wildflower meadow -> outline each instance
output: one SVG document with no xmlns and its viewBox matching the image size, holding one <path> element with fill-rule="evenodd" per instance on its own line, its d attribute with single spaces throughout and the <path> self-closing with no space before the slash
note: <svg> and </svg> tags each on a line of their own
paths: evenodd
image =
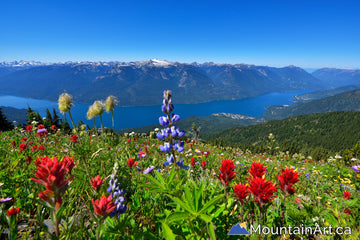
<svg viewBox="0 0 360 240">
<path fill-rule="evenodd" d="M 72 129 L 69 134 L 56 125 L 47 128 L 38 122 L 0 134 L 0 239 L 236 239 L 360 239 L 360 162 L 356 158 L 350 166 L 340 157 L 313 161 L 310 156 L 277 151 L 272 155 L 268 153 L 252 153 L 248 150 L 206 144 L 190 137 L 175 125 L 182 119 L 176 112 L 171 91 L 167 90 L 163 92 L 163 102 L 159 114 L 159 128 L 148 134 L 128 133 L 122 136 L 114 133 L 114 118 L 108 130 L 101 122 L 101 128 L 76 127 L 71 116 L 72 96 L 66 93 L 59 96 L 59 111 L 70 116 Z M 90 108 L 86 117 L 90 119 L 110 117 L 116 104 L 116 99 L 111 96 L 105 101 L 96 101 Z M 245 235 L 230 234 L 237 223 L 249 233 Z M 326 229 L 330 231 L 295 232 L 299 228 Z M 276 227 L 293 227 L 293 233 L 276 231 Z M 271 145 L 277 137 L 269 135 Z M 342 231 L 336 231 L 336 227 L 343 227 Z M 262 231 L 250 232 L 261 227 Z"/>
</svg>

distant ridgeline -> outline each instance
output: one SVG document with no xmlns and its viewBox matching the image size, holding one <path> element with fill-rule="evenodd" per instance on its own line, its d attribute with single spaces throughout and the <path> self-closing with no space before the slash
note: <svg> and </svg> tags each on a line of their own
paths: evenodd
<svg viewBox="0 0 360 240">
<path fill-rule="evenodd" d="M 158 104 L 161 100 L 159 93 L 166 89 L 172 89 L 175 103 L 196 103 L 217 100 L 228 100 L 252 97 L 271 92 L 317 89 L 324 88 L 315 77 L 300 68 L 292 66 L 280 68 L 242 64 L 220 64 L 208 63 L 200 64 L 196 63 L 190 64 L 185 64 L 174 62 L 161 61 L 155 59 L 147 61 L 126 63 L 122 62 L 93 62 L 46 64 L 30 62 L 0 63 L 0 93 L 13 94 L 21 96 L 39 99 L 45 99 L 55 101 L 60 94 L 65 90 L 73 95 L 75 102 L 91 104 L 94 100 L 106 98 L 109 94 L 117 97 L 121 106 L 150 105 Z"/>
</svg>

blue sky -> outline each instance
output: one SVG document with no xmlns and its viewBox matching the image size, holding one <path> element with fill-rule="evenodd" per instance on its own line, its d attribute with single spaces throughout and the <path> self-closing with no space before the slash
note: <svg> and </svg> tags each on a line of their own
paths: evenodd
<svg viewBox="0 0 360 240">
<path fill-rule="evenodd" d="M 96 0 L 81 1 L 53 0 L 42 1 L 32 0 L 25 1 L 7 0 L 0 0 L 0 61 L 29 60 L 48 62 L 77 61 L 138 61 L 152 58 L 189 63 L 191 62 L 242 63 L 273 66 L 278 67 L 292 65 L 308 68 L 328 67 L 349 68 L 360 68 L 360 1 L 283 0 L 236 0 L 203 1 L 191 0 L 144 1 Z"/>
</svg>

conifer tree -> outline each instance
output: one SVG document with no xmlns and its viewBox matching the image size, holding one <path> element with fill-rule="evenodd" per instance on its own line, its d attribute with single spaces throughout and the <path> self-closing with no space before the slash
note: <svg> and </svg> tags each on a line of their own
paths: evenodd
<svg viewBox="0 0 360 240">
<path fill-rule="evenodd" d="M 53 124 L 53 120 L 50 112 L 49 109 L 46 109 L 46 118 L 44 122 L 45 128 L 50 129 Z"/>
<path fill-rule="evenodd" d="M 70 133 L 71 130 L 70 126 L 65 118 L 61 118 L 63 119 L 60 119 L 60 127 L 61 131 L 62 131 L 66 133 Z"/>
<path fill-rule="evenodd" d="M 52 125 L 54 125 L 59 128 L 61 127 L 60 123 L 60 119 L 57 113 L 55 108 L 53 108 Z"/>
<path fill-rule="evenodd" d="M 35 121 L 38 123 L 36 124 L 43 124 L 43 120 L 38 112 L 33 111 L 29 105 L 28 108 L 27 113 L 26 115 L 28 119 L 27 123 L 25 124 L 28 125 L 32 125 L 32 122 Z"/>
<path fill-rule="evenodd" d="M 0 110 L 0 131 L 7 131 L 12 129 L 13 127 L 12 123 L 10 123 L 5 115 L 6 114 L 3 114 L 1 107 Z"/>
</svg>

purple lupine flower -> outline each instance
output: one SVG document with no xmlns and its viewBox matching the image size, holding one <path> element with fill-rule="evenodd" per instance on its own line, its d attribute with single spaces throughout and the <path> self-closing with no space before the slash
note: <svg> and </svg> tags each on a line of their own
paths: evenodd
<svg viewBox="0 0 360 240">
<path fill-rule="evenodd" d="M 180 116 L 176 114 L 174 114 L 171 119 L 172 122 L 174 123 L 179 121 L 180 120 Z"/>
<path fill-rule="evenodd" d="M 111 196 L 111 198 L 113 201 L 116 207 L 115 208 L 109 215 L 110 217 L 114 217 L 116 214 L 120 219 L 120 214 L 124 213 L 126 210 L 126 205 L 122 203 L 126 202 L 125 201 L 125 199 L 123 196 L 126 192 L 126 190 L 120 189 L 120 184 L 114 174 L 112 174 L 110 178 L 109 185 L 111 185 L 107 189 Z"/>
<path fill-rule="evenodd" d="M 157 170 L 160 174 L 161 170 L 162 169 L 156 169 L 156 172 Z"/>
<path fill-rule="evenodd" d="M 38 128 L 37 133 L 42 133 L 48 131 L 44 128 L 40 129 L 39 130 Z"/>
<path fill-rule="evenodd" d="M 172 94 L 172 91 L 170 90 L 164 90 L 163 94 L 163 98 L 166 99 L 167 99 L 171 98 Z"/>
<path fill-rule="evenodd" d="M 166 142 L 165 141 L 164 145 L 160 145 L 160 149 L 163 153 L 164 152 L 170 153 L 172 146 L 170 143 Z"/>
<path fill-rule="evenodd" d="M 188 170 L 189 168 L 189 166 L 184 165 L 183 161 L 185 160 L 181 159 L 179 160 L 181 161 L 176 161 L 176 163 L 177 165 L 185 170 Z"/>
<path fill-rule="evenodd" d="M 167 117 L 163 116 L 161 116 L 160 118 L 159 116 L 159 121 L 160 125 L 164 126 L 162 127 L 167 127 L 169 125 L 169 121 Z"/>
<path fill-rule="evenodd" d="M 12 200 L 12 198 L 11 197 L 7 197 L 5 198 L 0 198 L 0 203 L 2 203 Z"/>
<path fill-rule="evenodd" d="M 174 146 L 174 147 L 179 153 L 183 151 L 184 149 L 184 142 L 182 141 L 178 141 Z"/>
<path fill-rule="evenodd" d="M 115 179 L 114 180 L 115 175 L 113 173 L 110 177 L 109 183 L 109 187 L 107 189 L 108 192 L 112 194 L 113 191 L 115 190 L 117 182 L 117 178 Z"/>
<path fill-rule="evenodd" d="M 170 129 L 168 128 L 164 129 L 161 130 L 161 131 L 156 134 L 156 136 L 161 140 L 163 140 L 169 135 Z"/>
<path fill-rule="evenodd" d="M 155 167 L 154 166 L 150 166 L 150 167 L 144 170 L 143 174 L 147 174 L 151 172 Z"/>
<path fill-rule="evenodd" d="M 166 139 L 165 138 L 164 134 L 162 134 L 163 130 L 162 129 L 160 133 L 159 131 L 156 135 L 158 139 L 162 140 Z"/>
<path fill-rule="evenodd" d="M 309 179 L 310 179 L 310 173 L 306 173 L 306 178 Z"/>
<path fill-rule="evenodd" d="M 360 165 L 356 165 L 358 166 L 352 166 L 352 169 L 357 172 L 360 172 Z"/>
<path fill-rule="evenodd" d="M 163 162 L 164 167 L 165 166 L 168 166 L 172 164 L 174 162 L 174 158 L 173 155 L 168 156 L 166 157 L 167 161 Z"/>
<path fill-rule="evenodd" d="M 185 131 L 179 131 L 177 135 L 179 136 L 177 137 L 182 137 L 185 133 Z"/>
<path fill-rule="evenodd" d="M 170 130 L 171 132 L 172 137 L 176 137 L 179 130 L 178 129 L 176 126 L 172 126 Z"/>
</svg>

